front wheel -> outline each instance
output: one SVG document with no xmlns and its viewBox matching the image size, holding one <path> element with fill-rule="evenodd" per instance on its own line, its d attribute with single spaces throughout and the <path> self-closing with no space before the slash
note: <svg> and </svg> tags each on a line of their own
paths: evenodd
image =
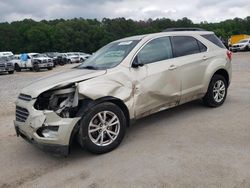
<svg viewBox="0 0 250 188">
<path fill-rule="evenodd" d="M 20 72 L 21 70 L 20 66 L 17 64 L 16 63 L 14 67 L 15 71 Z"/>
<path fill-rule="evenodd" d="M 89 151 L 93 153 L 100 154 L 108 152 L 118 147 L 121 142 L 122 141 L 126 131 L 126 119 L 122 110 L 115 104 L 108 102 L 98 104 L 89 110 L 82 118 L 80 122 L 80 126 L 79 135 L 78 139 L 81 146 Z"/>
<path fill-rule="evenodd" d="M 53 69 L 53 67 L 49 67 L 46 69 L 51 70 Z"/>
<path fill-rule="evenodd" d="M 33 71 L 35 72 L 39 72 L 40 70 L 40 68 L 38 64 L 36 63 L 34 64 L 33 65 Z"/>
<path fill-rule="evenodd" d="M 12 71 L 8 71 L 9 74 L 14 74 L 14 70 Z"/>
<path fill-rule="evenodd" d="M 211 80 L 209 85 L 208 90 L 204 98 L 203 99 L 204 104 L 207 106 L 212 107 L 216 107 L 221 106 L 224 102 L 226 98 L 227 94 L 227 90 L 228 86 L 226 81 L 224 77 L 220 75 L 214 75 Z"/>
</svg>

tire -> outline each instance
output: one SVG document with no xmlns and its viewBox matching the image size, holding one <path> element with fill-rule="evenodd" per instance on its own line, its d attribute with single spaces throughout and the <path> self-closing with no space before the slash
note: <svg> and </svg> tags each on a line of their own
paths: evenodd
<svg viewBox="0 0 250 188">
<path fill-rule="evenodd" d="M 51 70 L 53 69 L 53 67 L 49 67 L 46 69 Z"/>
<path fill-rule="evenodd" d="M 33 66 L 33 71 L 35 72 L 39 72 L 40 70 L 40 68 L 37 63 L 34 63 Z"/>
<path fill-rule="evenodd" d="M 213 107 L 217 107 L 221 106 L 224 102 L 226 98 L 227 94 L 228 85 L 224 77 L 220 75 L 215 74 L 212 78 L 209 85 L 208 90 L 206 94 L 203 99 L 203 101 L 206 106 Z"/>
<path fill-rule="evenodd" d="M 124 137 L 126 130 L 127 125 L 125 116 L 122 110 L 116 105 L 112 103 L 108 102 L 104 102 L 96 105 L 89 110 L 83 116 L 80 122 L 80 127 L 78 136 L 78 140 L 82 148 L 86 149 L 92 153 L 98 154 L 102 154 L 114 150 L 120 144 Z M 101 123 L 100 114 L 103 119 L 105 119 L 105 123 Z M 111 123 L 114 125 L 109 126 L 107 125 Z M 106 113 L 106 120 L 105 117 L 104 113 Z M 93 141 L 96 140 L 96 142 Z M 115 134 L 112 133 L 117 133 Z"/>
<path fill-rule="evenodd" d="M 18 64 L 14 64 L 16 65 L 14 67 L 15 71 L 20 72 L 21 72 L 21 69 Z"/>
<path fill-rule="evenodd" d="M 14 70 L 12 71 L 8 71 L 9 74 L 14 74 Z"/>
<path fill-rule="evenodd" d="M 59 64 L 60 66 L 64 66 L 66 64 L 64 62 L 60 62 Z"/>
<path fill-rule="evenodd" d="M 246 46 L 245 49 L 245 51 L 249 51 L 250 50 L 249 46 Z"/>
</svg>

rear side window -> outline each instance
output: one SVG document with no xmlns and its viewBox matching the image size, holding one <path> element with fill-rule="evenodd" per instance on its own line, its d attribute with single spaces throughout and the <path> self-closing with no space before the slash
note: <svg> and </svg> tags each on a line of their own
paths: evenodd
<svg viewBox="0 0 250 188">
<path fill-rule="evenodd" d="M 205 35 L 200 35 L 203 37 L 216 45 L 221 48 L 226 48 L 222 42 L 216 35 L 212 34 L 207 34 Z"/>
<path fill-rule="evenodd" d="M 151 41 L 143 47 L 141 51 L 137 55 L 139 63 L 146 64 L 152 63 L 173 58 L 173 56 L 170 39 L 169 37 L 160 37 L 162 38 L 158 38 Z"/>
<path fill-rule="evenodd" d="M 200 48 L 200 52 L 206 52 L 207 50 L 207 48 L 204 44 L 197 40 L 199 48 Z"/>
<path fill-rule="evenodd" d="M 172 37 L 172 43 L 174 51 L 175 57 L 179 57 L 193 54 L 200 53 L 200 48 L 196 39 L 192 37 L 186 36 L 176 36 Z"/>
</svg>

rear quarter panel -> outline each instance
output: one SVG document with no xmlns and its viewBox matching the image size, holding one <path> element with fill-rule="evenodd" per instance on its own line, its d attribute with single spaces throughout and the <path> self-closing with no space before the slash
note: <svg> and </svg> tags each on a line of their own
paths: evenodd
<svg viewBox="0 0 250 188">
<path fill-rule="evenodd" d="M 204 84 L 203 92 L 206 93 L 210 82 L 213 76 L 218 70 L 222 69 L 226 70 L 229 76 L 229 84 L 231 80 L 232 71 L 231 62 L 226 55 L 227 51 L 226 49 L 218 49 L 208 52 L 208 54 L 209 58 L 207 63 L 208 63 L 205 73 L 203 82 Z"/>
</svg>

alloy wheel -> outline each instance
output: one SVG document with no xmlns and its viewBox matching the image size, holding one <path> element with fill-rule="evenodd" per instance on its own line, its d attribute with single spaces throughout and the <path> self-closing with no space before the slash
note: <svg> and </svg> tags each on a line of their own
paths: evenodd
<svg viewBox="0 0 250 188">
<path fill-rule="evenodd" d="M 109 145 L 114 142 L 118 135 L 119 135 L 120 129 L 120 121 L 116 114 L 110 111 L 102 111 L 98 113 L 91 119 L 91 120 L 88 127 L 88 135 L 91 141 L 95 144 L 99 146 L 105 146 Z"/>
<path fill-rule="evenodd" d="M 225 83 L 221 80 L 218 80 L 214 85 L 213 90 L 213 94 L 214 100 L 218 103 L 219 103 L 224 99 L 226 91 Z"/>
</svg>

